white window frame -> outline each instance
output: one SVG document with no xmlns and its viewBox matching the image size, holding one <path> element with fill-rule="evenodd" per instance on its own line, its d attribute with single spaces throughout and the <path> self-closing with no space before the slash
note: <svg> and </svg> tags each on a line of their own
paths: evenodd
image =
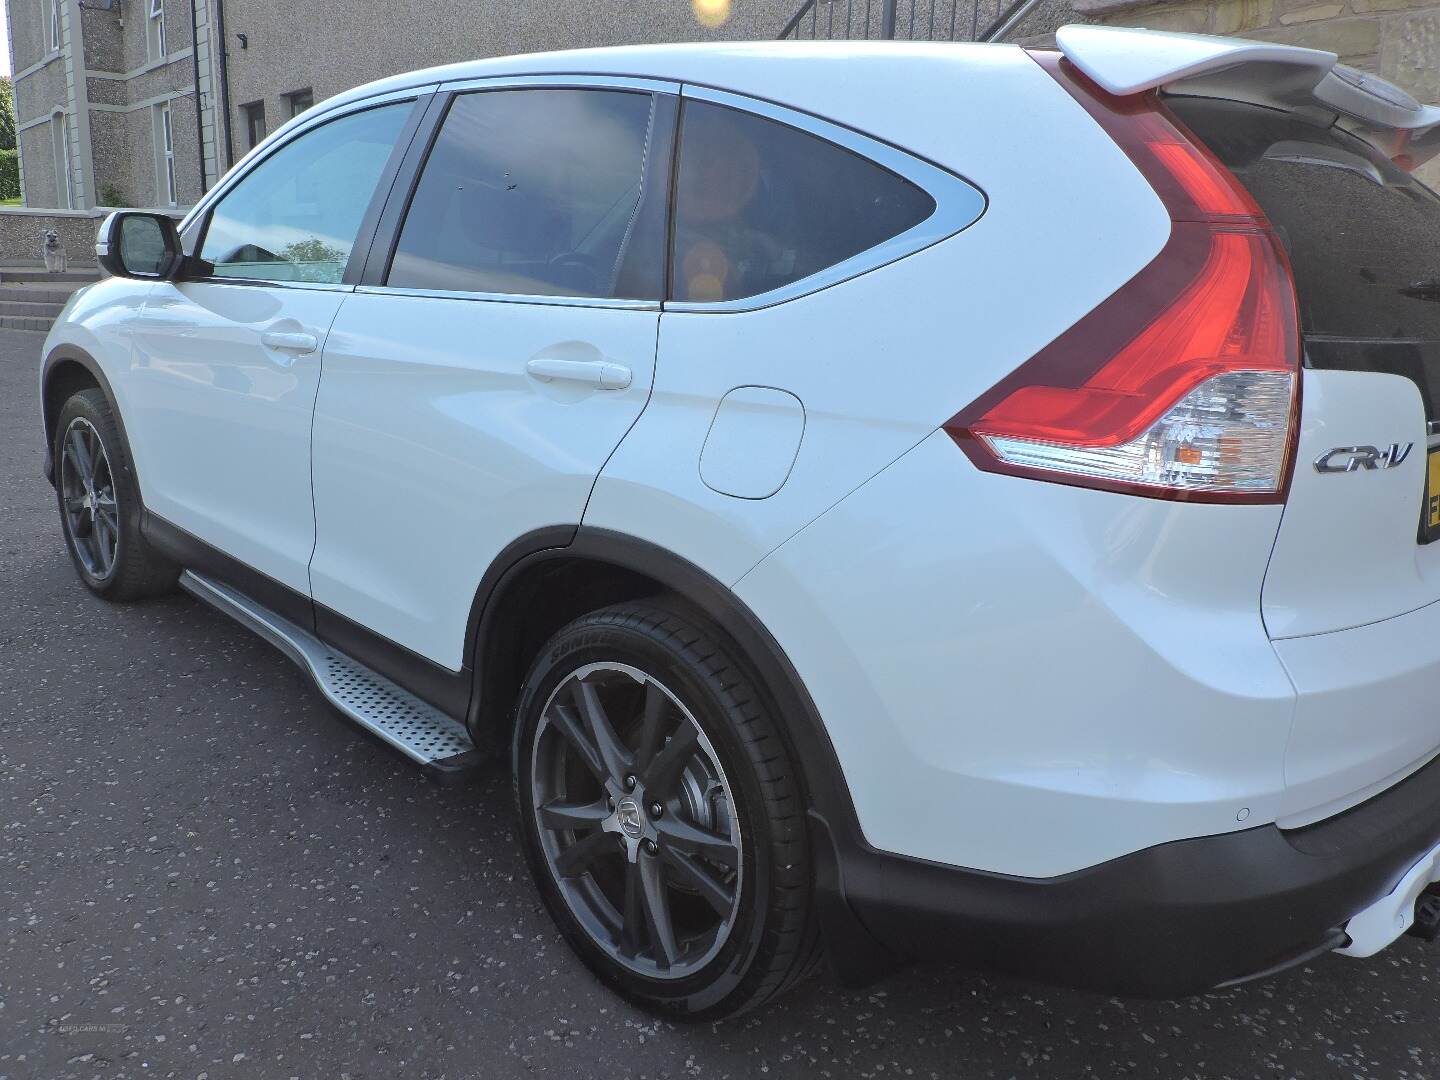
<svg viewBox="0 0 1440 1080">
<path fill-rule="evenodd" d="M 62 33 L 61 22 L 61 0 L 51 0 L 51 15 L 49 32 L 50 44 L 50 50 L 54 52 L 60 50 Z"/>
<path fill-rule="evenodd" d="M 57 202 L 61 209 L 74 209 L 74 187 L 70 157 L 69 136 L 69 115 L 62 111 L 57 111 L 51 116 L 52 132 L 52 149 L 55 161 Z"/>
<path fill-rule="evenodd" d="M 151 60 L 162 59 L 166 54 L 166 18 L 163 0 L 149 0 L 147 26 L 147 50 Z"/>
<path fill-rule="evenodd" d="M 156 145 L 157 175 L 157 196 L 164 196 L 170 206 L 179 205 L 176 178 L 172 109 L 169 103 L 156 106 L 157 114 L 156 133 L 158 137 Z"/>
</svg>

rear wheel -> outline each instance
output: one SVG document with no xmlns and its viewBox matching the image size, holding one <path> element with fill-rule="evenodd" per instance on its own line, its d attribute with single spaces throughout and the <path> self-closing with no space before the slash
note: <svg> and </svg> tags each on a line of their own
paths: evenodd
<svg viewBox="0 0 1440 1080">
<path fill-rule="evenodd" d="M 75 567 L 88 589 L 109 600 L 130 600 L 166 591 L 174 586 L 179 570 L 152 550 L 141 533 L 141 502 L 132 464 L 107 399 L 97 387 L 78 392 L 66 401 L 59 414 L 52 451 L 55 465 L 57 495 L 64 537 Z"/>
<path fill-rule="evenodd" d="M 715 1018 L 756 1006 L 802 974 L 815 955 L 815 940 L 809 908 L 809 863 L 795 773 L 773 723 L 748 678 L 717 640 L 677 608 L 621 604 L 586 616 L 567 626 L 541 651 L 521 694 L 515 748 L 517 799 L 527 857 L 547 906 L 572 946 L 603 980 L 640 1005 L 681 1018 Z"/>
</svg>

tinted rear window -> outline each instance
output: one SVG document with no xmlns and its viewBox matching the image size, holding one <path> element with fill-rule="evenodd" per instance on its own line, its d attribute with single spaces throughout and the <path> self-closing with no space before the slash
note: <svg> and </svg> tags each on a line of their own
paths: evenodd
<svg viewBox="0 0 1440 1080">
<path fill-rule="evenodd" d="M 676 196 L 671 298 L 694 302 L 734 300 L 757 295 L 797 281 L 901 234 L 929 217 L 935 208 L 934 198 L 909 181 L 849 150 L 797 128 L 745 112 L 705 102 L 689 101 L 684 105 Z"/>
<path fill-rule="evenodd" d="M 1440 197 L 1364 142 L 1335 128 L 1321 128 L 1279 111 L 1232 102 L 1179 97 L 1168 102 L 1175 112 L 1242 180 L 1282 236 L 1290 256 L 1298 295 L 1309 366 L 1383 372 L 1408 376 L 1420 387 L 1430 417 L 1435 419 L 1440 401 Z"/>
<path fill-rule="evenodd" d="M 1335 129 L 1314 126 L 1277 111 L 1229 102 L 1177 99 L 1170 102 L 1173 109 L 1243 181 L 1284 238 L 1291 256 L 1307 331 L 1344 335 L 1436 336 L 1440 320 L 1440 201 L 1432 191 L 1360 140 Z"/>
</svg>

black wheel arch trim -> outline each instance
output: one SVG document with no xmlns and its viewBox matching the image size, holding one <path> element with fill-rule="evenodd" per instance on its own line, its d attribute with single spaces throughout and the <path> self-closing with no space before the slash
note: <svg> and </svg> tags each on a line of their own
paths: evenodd
<svg viewBox="0 0 1440 1080">
<path fill-rule="evenodd" d="M 858 836 L 858 821 L 832 742 L 805 685 L 782 648 L 762 622 L 733 591 L 700 567 L 663 547 L 625 533 L 582 525 L 541 529 L 517 539 L 501 553 L 483 579 L 472 612 L 471 654 L 478 685 L 483 686 L 487 649 L 496 640 L 498 599 L 534 566 L 553 559 L 578 559 L 606 564 L 650 578 L 691 605 L 735 642 L 769 694 L 782 728 L 793 741 L 812 807 L 843 832 Z M 470 718 L 472 725 L 486 720 L 477 710 L 483 706 L 478 694 Z"/>
<path fill-rule="evenodd" d="M 650 578 L 691 606 L 735 643 L 760 688 L 769 695 L 781 734 L 790 740 L 808 802 L 805 818 L 812 848 L 816 910 L 832 967 L 845 983 L 864 986 L 904 961 L 905 957 L 870 931 L 847 898 L 846 867 L 875 853 L 864 839 L 837 754 L 815 704 L 787 654 L 756 614 L 726 585 L 690 561 L 659 545 L 618 531 L 581 525 L 540 529 L 516 539 L 498 556 L 484 577 L 474 603 L 468 648 L 476 679 L 467 722 L 479 745 L 483 729 L 503 708 L 505 721 L 513 723 L 513 704 L 485 700 L 487 652 L 500 640 L 498 614 L 505 594 L 541 563 L 565 559 L 593 561 Z"/>
<path fill-rule="evenodd" d="M 52 413 L 48 400 L 51 381 L 57 368 L 70 363 L 78 364 L 89 373 L 106 397 L 122 438 L 128 448 L 130 443 L 123 416 L 112 387 L 100 364 L 85 349 L 69 344 L 59 344 L 48 353 L 43 362 L 41 378 L 41 405 L 45 436 L 45 449 L 43 474 L 52 487 L 56 484 L 53 456 L 54 424 L 58 416 L 58 408 Z"/>
</svg>

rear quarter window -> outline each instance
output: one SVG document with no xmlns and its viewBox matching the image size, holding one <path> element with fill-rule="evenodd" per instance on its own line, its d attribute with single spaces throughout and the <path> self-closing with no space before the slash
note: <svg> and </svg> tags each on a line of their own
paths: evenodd
<svg viewBox="0 0 1440 1080">
<path fill-rule="evenodd" d="M 917 185 L 859 154 L 787 124 L 714 103 L 690 100 L 683 107 L 675 206 L 671 299 L 688 302 L 730 301 L 756 296 L 799 281 L 909 230 L 935 213 L 936 201 Z"/>
</svg>

